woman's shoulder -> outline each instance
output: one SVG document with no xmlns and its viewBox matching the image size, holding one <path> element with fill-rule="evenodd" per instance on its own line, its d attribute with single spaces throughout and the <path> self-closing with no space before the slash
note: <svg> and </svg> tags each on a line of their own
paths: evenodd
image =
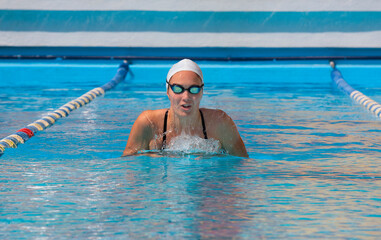
<svg viewBox="0 0 381 240">
<path fill-rule="evenodd" d="M 204 116 L 206 122 L 213 127 L 223 127 L 229 125 L 231 125 L 232 121 L 232 120 L 228 114 L 222 110 L 220 109 L 215 109 L 201 108 L 201 110 Z"/>
<path fill-rule="evenodd" d="M 230 118 L 227 113 L 220 109 L 214 109 L 204 108 L 200 108 L 200 109 L 205 116 L 210 118 L 216 120 L 220 119 L 223 120 L 227 118 Z"/>
<path fill-rule="evenodd" d="M 166 111 L 168 111 L 168 109 L 159 109 L 155 110 L 146 110 L 141 113 L 140 116 L 148 116 L 152 118 L 155 118 L 160 116 L 164 116 Z"/>
<path fill-rule="evenodd" d="M 137 121 L 143 124 L 152 126 L 158 124 L 163 121 L 164 116 L 167 109 L 159 109 L 157 110 L 146 110 L 144 111 L 138 116 Z"/>
</svg>

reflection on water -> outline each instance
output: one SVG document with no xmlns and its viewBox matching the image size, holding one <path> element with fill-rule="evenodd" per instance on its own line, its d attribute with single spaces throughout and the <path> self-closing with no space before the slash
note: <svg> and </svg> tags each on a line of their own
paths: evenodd
<svg viewBox="0 0 381 240">
<path fill-rule="evenodd" d="M 380 199 L 378 193 L 381 178 L 380 174 L 364 171 L 360 165 L 342 166 L 326 166 L 321 162 L 302 161 L 299 163 L 279 160 L 273 161 L 264 161 L 223 156 L 202 158 L 191 155 L 176 158 L 164 157 L 153 158 L 148 156 L 141 156 L 123 158 L 66 160 L 60 159 L 48 161 L 30 160 L 7 161 L 2 163 L 1 179 L 2 204 L 0 225 L 2 233 L 7 233 L 11 236 L 27 236 L 44 237 L 69 236 L 77 238 L 120 236 L 122 238 L 216 238 L 301 238 L 334 236 L 340 238 L 350 238 L 354 235 L 375 238 L 379 233 L 378 210 Z M 327 165 L 333 162 L 327 161 Z"/>
<path fill-rule="evenodd" d="M 254 127 L 255 134 L 258 135 L 257 146 L 263 154 L 280 154 L 287 153 L 289 158 L 305 158 L 306 154 L 321 158 L 326 158 L 330 157 L 337 158 L 349 158 L 354 157 L 361 158 L 365 158 L 381 156 L 381 141 L 379 141 L 381 123 L 378 121 L 360 121 L 356 120 L 352 121 L 334 120 L 293 120 L 295 121 L 281 119 L 277 119 L 270 122 L 258 122 Z"/>
<path fill-rule="evenodd" d="M 344 239 L 348 238 L 375 239 L 381 234 L 379 229 L 381 216 L 379 211 L 381 179 L 380 168 L 380 123 L 339 92 L 331 91 L 328 84 L 298 85 L 297 91 L 287 83 L 268 84 L 246 84 L 239 87 L 215 85 L 206 90 L 202 104 L 206 107 L 222 108 L 235 120 L 251 158 L 245 159 L 216 153 L 218 143 L 201 141 L 183 137 L 171 151 L 151 152 L 124 158 L 120 158 L 133 122 L 142 110 L 168 106 L 168 101 L 163 94 L 161 85 L 151 87 L 149 92 L 136 92 L 132 89 L 119 88 L 89 105 L 72 113 L 69 118 L 59 120 L 54 126 L 42 132 L 17 149 L 9 149 L 0 160 L 0 235 L 6 238 L 27 238 L 184 239 L 300 239 L 321 238 Z M 39 118 L 52 103 L 42 100 L 55 97 L 49 90 L 44 97 L 18 107 L 20 112 L 9 113 L 17 121 L 9 123 L 9 128 L 18 128 Z M 187 142 L 197 146 L 192 149 L 187 149 L 179 143 Z M 36 110 L 36 101 L 44 104 Z M 1 122 L 6 122 L 4 116 L 0 115 Z M 64 103 L 71 98 L 60 100 Z M 2 133 L 9 130 L 1 128 Z"/>
</svg>

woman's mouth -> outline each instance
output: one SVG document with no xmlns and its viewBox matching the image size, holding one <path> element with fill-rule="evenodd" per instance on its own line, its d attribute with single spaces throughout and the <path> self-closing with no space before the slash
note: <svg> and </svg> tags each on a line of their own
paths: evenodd
<svg viewBox="0 0 381 240">
<path fill-rule="evenodd" d="M 187 110 L 188 110 L 192 107 L 191 106 L 190 104 L 185 104 L 181 105 L 182 109 Z"/>
</svg>

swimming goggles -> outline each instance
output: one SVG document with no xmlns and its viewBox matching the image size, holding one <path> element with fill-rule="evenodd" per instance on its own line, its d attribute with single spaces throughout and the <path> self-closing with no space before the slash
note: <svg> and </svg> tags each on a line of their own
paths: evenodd
<svg viewBox="0 0 381 240">
<path fill-rule="evenodd" d="M 194 94 L 198 94 L 201 90 L 203 88 L 204 84 L 200 85 L 202 86 L 197 85 L 193 85 L 188 88 L 187 89 L 180 85 L 176 84 L 171 84 L 167 81 L 166 81 L 169 86 L 171 87 L 172 91 L 176 94 L 180 94 L 187 90 L 189 93 Z"/>
</svg>

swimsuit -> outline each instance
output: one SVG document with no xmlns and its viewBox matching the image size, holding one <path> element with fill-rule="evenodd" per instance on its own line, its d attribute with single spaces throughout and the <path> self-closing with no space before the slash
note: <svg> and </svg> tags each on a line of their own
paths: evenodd
<svg viewBox="0 0 381 240">
<path fill-rule="evenodd" d="M 163 134 L 163 140 L 162 149 L 165 149 L 166 145 L 166 138 L 167 124 L 168 114 L 168 110 L 167 110 L 164 117 L 164 121 Z M 206 130 L 205 123 L 202 111 L 200 110 L 199 110 L 200 112 L 202 123 L 204 138 L 207 139 L 208 139 Z"/>
</svg>

